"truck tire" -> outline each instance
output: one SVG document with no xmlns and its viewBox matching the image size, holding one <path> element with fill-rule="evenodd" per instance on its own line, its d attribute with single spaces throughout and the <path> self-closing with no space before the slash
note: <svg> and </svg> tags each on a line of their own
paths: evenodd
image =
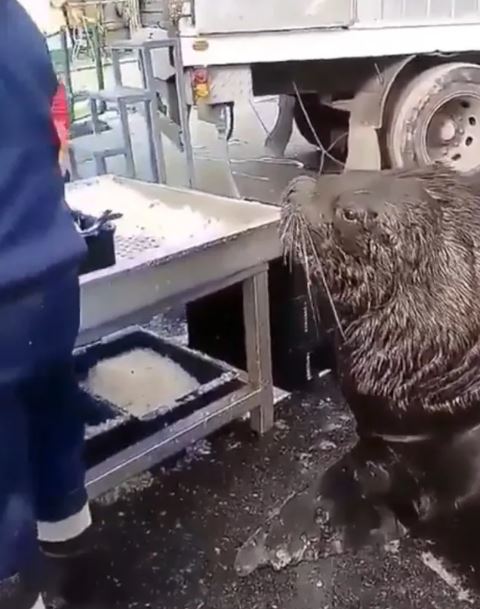
<svg viewBox="0 0 480 609">
<path fill-rule="evenodd" d="M 436 66 L 425 71 L 417 76 L 403 89 L 395 103 L 386 126 L 386 141 L 389 160 L 392 167 L 424 166 L 439 162 L 447 164 L 459 172 L 472 175 L 480 172 L 480 66 L 475 64 L 456 62 Z"/>
<path fill-rule="evenodd" d="M 335 141 L 334 132 L 345 132 L 345 140 L 348 133 L 348 113 L 331 107 L 321 103 L 317 95 L 311 94 L 302 95 L 302 101 L 314 129 L 324 148 L 329 149 Z M 298 130 L 303 137 L 311 144 L 318 147 L 317 139 L 311 128 L 300 103 L 297 98 L 294 111 L 294 119 Z"/>
</svg>

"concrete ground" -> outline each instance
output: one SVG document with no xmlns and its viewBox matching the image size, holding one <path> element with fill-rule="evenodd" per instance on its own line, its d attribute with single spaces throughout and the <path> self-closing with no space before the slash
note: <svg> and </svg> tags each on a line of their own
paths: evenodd
<svg viewBox="0 0 480 609">
<path fill-rule="evenodd" d="M 304 563 L 275 572 L 267 567 L 241 579 L 233 568 L 238 549 L 257 528 L 265 524 L 288 497 L 301 491 L 342 455 L 354 438 L 352 421 L 329 375 L 303 393 L 296 394 L 278 408 L 275 429 L 260 440 L 251 434 L 246 423 L 239 423 L 192 448 L 189 452 L 103 497 L 95 506 L 98 530 L 98 546 L 108 553 L 111 563 L 110 577 L 98 591 L 104 607 L 131 609 L 457 609 L 465 606 L 480 607 L 480 582 L 477 578 L 477 528 L 475 516 L 463 538 L 456 534 L 455 522 L 450 523 L 454 543 L 443 547 L 436 539 L 405 539 L 382 548 L 366 548 L 358 552 Z M 275 203 L 289 179 L 318 165 L 318 154 L 295 133 L 287 153 L 288 161 L 279 162 L 264 158 L 263 141 L 275 118 L 275 100 L 262 100 L 240 107 L 229 155 L 240 195 Z M 231 185 L 225 179 L 214 129 L 192 120 L 199 188 L 222 194 L 229 194 Z M 118 141 L 118 122 L 114 116 L 110 122 L 112 130 L 104 134 L 101 142 L 89 135 L 74 141 L 81 177 L 94 176 L 91 154 L 95 146 Z M 143 118 L 138 113 L 131 116 L 138 177 L 149 180 Z M 176 186 L 187 184 L 181 155 L 166 145 L 169 183 Z M 110 171 L 123 175 L 122 159 L 111 160 Z"/>
<path fill-rule="evenodd" d="M 107 607 L 167 609 L 389 609 L 456 609 L 480 606 L 480 597 L 475 563 L 459 566 L 462 561 L 457 546 L 455 562 L 450 562 L 442 548 L 426 539 L 408 539 L 379 548 L 366 548 L 358 552 L 307 562 L 275 572 L 268 567 L 240 579 L 233 567 L 238 549 L 258 527 L 265 524 L 288 497 L 300 492 L 340 456 L 353 440 L 352 421 L 331 380 L 327 376 L 307 393 L 297 394 L 278 408 L 275 429 L 260 440 L 252 435 L 246 423 L 239 423 L 194 447 L 184 456 L 161 467 L 104 497 L 96 508 L 99 546 L 108 552 L 111 559 L 111 576 L 100 594 Z M 476 536 L 478 525 L 470 528 L 470 534 Z M 468 555 L 469 542 L 463 542 Z M 305 518 L 299 510 L 298 519 Z"/>
</svg>

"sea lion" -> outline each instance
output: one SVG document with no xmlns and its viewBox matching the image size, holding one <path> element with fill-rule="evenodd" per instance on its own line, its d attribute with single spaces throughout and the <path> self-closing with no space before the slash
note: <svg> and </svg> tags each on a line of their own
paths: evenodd
<svg viewBox="0 0 480 609">
<path fill-rule="evenodd" d="M 447 169 L 434 167 L 410 172 L 356 172 L 314 180 L 303 178 L 291 183 L 285 194 L 282 212 L 282 240 L 288 253 L 305 266 L 311 284 L 329 296 L 336 319 L 337 331 L 336 349 L 342 388 L 358 421 L 360 434 L 426 434 L 443 429 L 447 431 L 471 418 L 480 419 L 480 200 L 469 184 Z"/>
<path fill-rule="evenodd" d="M 409 527 L 476 500 L 480 497 L 480 198 L 473 183 L 441 165 L 427 168 L 378 172 L 362 171 L 314 178 L 299 177 L 288 185 L 282 201 L 281 237 L 286 254 L 305 267 L 313 305 L 321 298 L 329 302 L 335 324 L 335 349 L 339 384 L 357 423 L 359 442 L 348 455 L 330 469 L 319 482 L 319 494 L 327 503 L 332 521 L 362 542 L 382 525 L 385 506 Z M 370 524 L 361 534 L 356 523 L 359 519 Z"/>
</svg>

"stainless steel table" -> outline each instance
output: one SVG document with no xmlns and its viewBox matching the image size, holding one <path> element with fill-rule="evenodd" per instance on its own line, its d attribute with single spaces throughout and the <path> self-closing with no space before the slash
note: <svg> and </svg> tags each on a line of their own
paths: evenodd
<svg viewBox="0 0 480 609">
<path fill-rule="evenodd" d="M 237 283 L 243 285 L 244 322 L 247 358 L 246 385 L 194 414 L 130 447 L 92 469 L 88 474 L 88 486 L 91 496 L 96 496 L 154 465 L 230 422 L 249 413 L 252 427 L 262 435 L 273 425 L 273 405 L 268 286 L 268 262 L 280 256 L 278 233 L 279 210 L 273 207 L 251 202 L 233 200 L 203 193 L 105 176 L 94 180 L 75 183 L 67 189 L 67 201 L 72 207 L 88 213 L 98 213 L 107 208 L 122 212 L 124 216 L 118 223 L 119 259 L 114 267 L 84 276 L 81 283 L 81 330 L 78 344 L 85 344 L 129 325 L 146 321 L 163 309 L 199 298 Z M 168 208 L 175 212 L 185 207 L 220 221 L 218 235 L 202 236 L 201 231 L 196 231 L 182 243 L 172 243 L 171 234 L 160 238 L 150 225 L 158 215 L 160 226 Z M 120 186 L 126 194 L 119 198 Z"/>
</svg>

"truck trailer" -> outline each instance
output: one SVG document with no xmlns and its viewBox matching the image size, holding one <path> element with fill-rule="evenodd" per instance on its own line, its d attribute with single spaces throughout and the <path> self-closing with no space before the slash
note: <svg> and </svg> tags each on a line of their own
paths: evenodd
<svg viewBox="0 0 480 609">
<path fill-rule="evenodd" d="M 179 37 L 183 62 L 181 75 L 175 68 L 171 53 L 159 50 L 155 55 L 154 68 L 160 91 L 168 101 L 175 93 L 175 81 L 184 86 L 188 104 L 198 108 L 200 118 L 217 124 L 228 135 L 227 117 L 232 121 L 236 102 L 252 96 L 279 95 L 281 100 L 277 122 L 267 142 L 270 148 L 282 154 L 287 144 L 293 122 L 308 141 L 327 151 L 336 141 L 333 131 L 348 134 L 346 165 L 350 167 L 374 169 L 445 162 L 464 174 L 480 172 L 480 0 L 261 0 L 221 0 L 144 0 L 130 5 L 139 12 L 135 19 L 142 27 L 133 35 L 151 38 Z"/>
</svg>

